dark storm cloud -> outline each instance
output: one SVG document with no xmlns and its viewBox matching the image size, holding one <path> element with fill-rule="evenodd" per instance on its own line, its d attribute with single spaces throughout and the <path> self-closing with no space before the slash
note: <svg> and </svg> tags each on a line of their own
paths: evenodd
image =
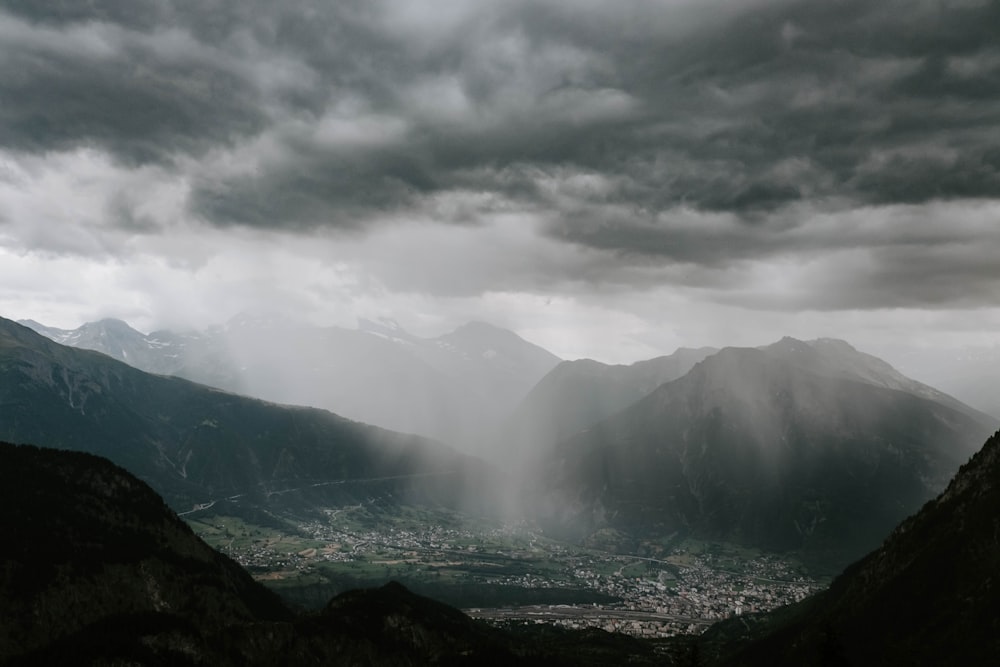
<svg viewBox="0 0 1000 667">
<path fill-rule="evenodd" d="M 348 228 L 360 227 L 373 216 L 391 213 L 408 204 L 413 205 L 419 193 L 434 190 L 432 178 L 413 160 L 392 159 L 390 164 L 380 163 L 376 156 L 367 156 L 363 162 L 339 159 L 334 155 L 310 155 L 308 150 L 299 153 L 297 163 L 250 176 L 242 176 L 226 180 L 201 182 L 193 193 L 190 204 L 196 213 L 218 225 L 236 224 L 262 228 L 307 228 L 322 224 Z"/>
<path fill-rule="evenodd" d="M 542 216 L 551 238 L 626 256 L 712 265 L 838 245 L 838 240 L 809 232 L 809 214 L 858 207 L 1000 197 L 1000 48 L 995 40 L 1000 11 L 997 2 L 625 2 L 437 2 L 121 2 L 7 2 L 0 78 L 0 144 L 25 152 L 97 145 L 126 163 L 203 158 L 201 169 L 190 173 L 190 210 L 212 224 L 271 228 L 364 227 L 370 220 L 410 213 L 470 223 L 500 207 Z M 493 194 L 482 207 L 449 204 L 471 193 Z"/>
<path fill-rule="evenodd" d="M 112 24 L 83 23 L 57 29 L 45 25 L 6 20 L 0 41 L 0 139 L 0 145 L 22 151 L 43 152 L 89 146 L 104 148 L 126 164 L 169 161 L 178 154 L 198 153 L 214 145 L 231 143 L 261 129 L 263 119 L 254 90 L 236 72 L 203 56 L 207 49 L 180 32 L 139 35 Z"/>
<path fill-rule="evenodd" d="M 963 247 L 948 245 L 931 247 L 907 246 L 877 249 L 871 257 L 844 260 L 837 268 L 815 278 L 802 295 L 792 303 L 773 304 L 780 309 L 792 308 L 822 310 L 897 308 L 932 309 L 939 308 L 973 308 L 995 303 L 1000 292 L 1000 274 L 995 257 L 995 247 L 985 247 L 980 244 Z"/>
</svg>

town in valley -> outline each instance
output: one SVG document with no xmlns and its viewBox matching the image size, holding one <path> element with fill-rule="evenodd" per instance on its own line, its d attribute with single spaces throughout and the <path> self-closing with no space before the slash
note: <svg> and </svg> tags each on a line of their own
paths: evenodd
<svg viewBox="0 0 1000 667">
<path fill-rule="evenodd" d="M 385 511 L 370 503 L 323 509 L 322 516 L 267 527 L 223 514 L 199 516 L 198 511 L 185 517 L 198 535 L 251 571 L 256 578 L 301 606 L 321 606 L 329 597 L 349 588 L 376 586 L 395 579 L 417 591 L 463 608 L 471 616 L 495 624 L 546 623 L 574 629 L 593 628 L 650 638 L 699 633 L 717 620 L 768 610 L 801 600 L 822 588 L 828 581 L 812 575 L 793 558 L 727 544 L 708 543 L 675 535 L 659 540 L 630 541 L 610 530 L 580 544 L 552 539 L 531 523 L 472 519 L 449 510 L 406 507 Z"/>
</svg>

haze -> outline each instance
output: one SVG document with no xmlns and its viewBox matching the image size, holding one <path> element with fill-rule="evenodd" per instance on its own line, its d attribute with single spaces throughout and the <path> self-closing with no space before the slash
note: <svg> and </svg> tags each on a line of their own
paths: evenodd
<svg viewBox="0 0 1000 667">
<path fill-rule="evenodd" d="M 1000 12 L 996 2 L 625 1 L 621 2 L 214 2 L 110 0 L 86 3 L 6 0 L 0 11 L 0 314 L 67 328 L 110 315 L 143 330 L 205 328 L 245 311 L 275 313 L 322 325 L 353 326 L 358 318 L 393 317 L 415 335 L 436 336 L 474 319 L 506 327 L 562 357 L 624 362 L 670 353 L 680 346 L 762 345 L 785 336 L 843 338 L 925 380 L 969 346 L 993 354 L 1000 320 L 1000 52 L 995 38 Z"/>
</svg>

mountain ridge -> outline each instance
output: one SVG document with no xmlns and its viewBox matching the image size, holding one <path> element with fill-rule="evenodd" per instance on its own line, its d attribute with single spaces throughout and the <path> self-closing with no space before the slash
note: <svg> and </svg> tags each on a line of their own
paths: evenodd
<svg viewBox="0 0 1000 667">
<path fill-rule="evenodd" d="M 607 524 L 638 533 L 670 534 L 678 530 L 778 550 L 806 548 L 840 550 L 840 565 L 874 546 L 897 522 L 936 494 L 996 423 L 970 408 L 962 411 L 924 397 L 847 377 L 827 377 L 766 349 L 726 348 L 696 364 L 686 376 L 665 384 L 626 409 L 558 444 L 543 475 L 548 495 L 541 500 L 553 511 L 555 524 L 570 522 L 586 533 Z"/>
<path fill-rule="evenodd" d="M 102 454 L 149 482 L 178 510 L 216 499 L 230 498 L 230 502 L 264 506 L 274 502 L 301 502 L 306 509 L 320 499 L 350 498 L 374 490 L 414 493 L 452 504 L 460 502 L 466 483 L 477 485 L 486 473 L 479 462 L 427 439 L 371 427 L 319 409 L 279 405 L 197 384 L 181 378 L 148 374 L 97 352 L 64 347 L 20 325 L 0 318 L 0 438 Z M 288 495 L 288 480 L 295 481 L 300 490 Z"/>
<path fill-rule="evenodd" d="M 714 348 L 680 348 L 672 354 L 627 364 L 611 365 L 588 359 L 561 362 L 539 381 L 508 417 L 501 439 L 520 444 L 521 458 L 527 458 L 528 464 L 545 453 L 547 447 L 626 408 L 665 382 L 682 377 L 699 361 L 716 352 Z"/>
<path fill-rule="evenodd" d="M 809 346 L 813 359 L 805 360 L 805 366 L 816 372 L 834 377 L 849 377 L 877 386 L 905 391 L 941 403 L 981 419 L 995 419 L 993 416 L 971 407 L 948 394 L 926 384 L 905 376 L 884 360 L 856 349 L 846 341 L 833 338 L 820 338 L 808 341 L 802 341 L 786 336 L 777 342 L 759 349 L 778 354 L 794 362 L 802 353 L 802 346 Z"/>
<path fill-rule="evenodd" d="M 241 314 L 224 325 L 182 335 L 163 330 L 144 335 L 119 320 L 103 320 L 66 331 L 24 321 L 45 335 L 66 344 L 100 351 L 147 372 L 173 375 L 238 393 L 277 402 L 320 407 L 359 421 L 442 440 L 470 453 L 483 454 L 479 445 L 483 428 L 496 423 L 560 359 L 511 331 L 475 321 L 435 338 L 421 338 L 407 333 L 396 322 L 360 320 L 358 329 L 301 325 L 278 318 Z"/>
</svg>

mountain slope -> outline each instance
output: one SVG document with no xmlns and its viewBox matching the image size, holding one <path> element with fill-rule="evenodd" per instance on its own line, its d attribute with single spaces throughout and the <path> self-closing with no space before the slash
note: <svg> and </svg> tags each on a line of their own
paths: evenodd
<svg viewBox="0 0 1000 667">
<path fill-rule="evenodd" d="M 917 395 L 813 370 L 801 358 L 793 361 L 767 350 L 727 348 L 701 362 L 683 378 L 666 384 L 626 410 L 560 443 L 539 485 L 546 489 L 550 526 L 571 525 L 585 532 L 607 524 L 637 533 L 667 535 L 679 531 L 773 549 L 801 549 L 826 554 L 842 565 L 873 547 L 899 521 L 943 488 L 952 474 L 996 425 L 971 413 Z"/>
<path fill-rule="evenodd" d="M 323 408 L 366 423 L 440 439 L 469 450 L 543 377 L 560 359 L 509 331 L 482 323 L 470 323 L 448 334 L 430 340 L 410 335 L 393 322 L 361 320 L 357 331 L 337 327 L 319 328 L 271 318 L 240 315 L 224 325 L 201 332 L 179 335 L 165 330 L 144 335 L 117 319 L 88 323 L 75 330 L 58 330 L 28 320 L 21 323 L 62 344 L 99 351 L 147 372 L 174 375 L 216 387 L 273 401 Z"/>
<path fill-rule="evenodd" d="M 945 664 L 994 665 L 1000 657 L 1000 508 L 1000 433 L 996 434 L 963 466 L 944 492 L 898 526 L 880 547 L 844 571 L 825 592 L 808 601 L 789 622 L 768 637 L 749 646 L 726 663 L 734 665 L 941 665 Z"/>
<path fill-rule="evenodd" d="M 108 461 L 91 455 L 0 443 L 0 523 L 4 528 L 5 549 L 0 552 L 0 660 L 49 646 L 51 656 L 84 660 L 78 651 L 87 645 L 87 633 L 100 633 L 90 644 L 118 644 L 117 649 L 136 656 L 155 649 L 141 645 L 142 634 L 157 635 L 164 653 L 184 655 L 183 645 L 239 622 L 291 620 L 291 615 L 277 597 L 259 585 L 234 562 L 203 544 L 149 487 Z M 112 619 L 130 618 L 116 627 Z"/>
<path fill-rule="evenodd" d="M 539 346 L 529 343 L 512 332 L 483 322 L 470 322 L 449 333 L 430 340 L 418 350 L 418 355 L 435 368 L 471 387 L 477 387 L 484 397 L 495 404 L 501 413 L 509 410 L 552 368 L 560 362 L 559 358 Z"/>
<path fill-rule="evenodd" d="M 307 508 L 312 504 L 390 494 L 408 495 L 454 504 L 459 502 L 463 483 L 480 484 L 478 463 L 435 443 L 353 422 L 321 410 L 280 406 L 219 391 L 181 379 L 147 374 L 98 353 L 61 346 L 15 323 L 0 319 L 0 439 L 93 452 L 110 458 L 151 484 L 177 509 L 188 509 L 195 503 L 224 499 L 244 505 L 297 504 Z"/>
<path fill-rule="evenodd" d="M 799 341 L 788 336 L 776 343 L 760 349 L 820 375 L 837 378 L 851 379 L 875 386 L 898 390 L 937 402 L 981 420 L 994 421 L 994 417 L 975 409 L 939 390 L 905 376 L 885 361 L 874 356 L 858 351 L 846 342 L 838 339 L 823 338 L 810 341 Z"/>
<path fill-rule="evenodd" d="M 338 595 L 320 613 L 295 615 L 235 563 L 204 545 L 147 485 L 105 459 L 87 454 L 0 443 L 0 523 L 4 528 L 4 549 L 0 550 L 0 665 L 246 666 L 343 664 L 399 666 L 434 665 L 577 665 L 662 664 L 649 644 L 628 638 L 611 638 L 603 633 L 555 633 L 560 641 L 546 643 L 533 636 L 513 635 L 479 623 L 452 608 L 409 592 L 398 584 Z"/>
<path fill-rule="evenodd" d="M 535 453 L 540 449 L 565 439 L 580 430 L 597 423 L 641 399 L 663 383 L 682 377 L 697 363 L 717 351 L 713 348 L 686 349 L 681 347 L 674 354 L 626 365 L 609 365 L 588 359 L 562 362 L 539 381 L 508 419 L 503 438 Z"/>
</svg>

